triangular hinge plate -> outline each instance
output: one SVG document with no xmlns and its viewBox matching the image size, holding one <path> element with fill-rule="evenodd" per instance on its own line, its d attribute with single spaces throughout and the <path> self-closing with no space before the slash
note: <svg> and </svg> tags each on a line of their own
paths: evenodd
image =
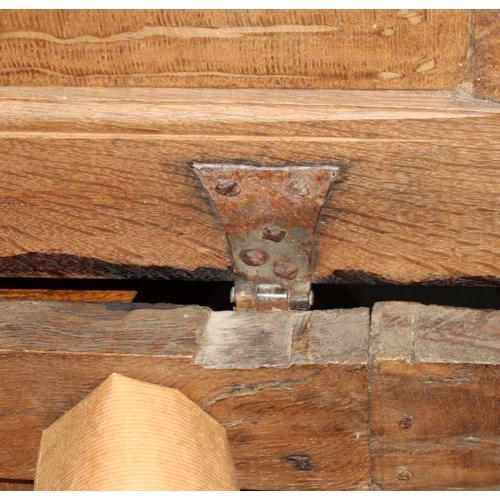
<svg viewBox="0 0 500 500">
<path fill-rule="evenodd" d="M 194 163 L 193 169 L 209 194 L 219 213 L 225 230 L 230 249 L 235 276 L 235 287 L 231 295 L 236 309 L 278 310 L 306 310 L 312 303 L 311 283 L 316 227 L 322 207 L 339 170 L 337 166 L 321 165 L 264 167 L 235 164 Z"/>
</svg>

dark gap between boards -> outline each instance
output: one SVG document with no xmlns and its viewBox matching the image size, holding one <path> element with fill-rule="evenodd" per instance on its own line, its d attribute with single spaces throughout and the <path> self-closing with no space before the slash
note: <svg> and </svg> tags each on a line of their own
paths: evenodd
<svg viewBox="0 0 500 500">
<path fill-rule="evenodd" d="M 313 286 L 315 301 L 312 309 L 319 310 L 341 308 L 371 307 L 378 301 L 405 301 L 439 305 L 484 309 L 500 309 L 500 287 L 464 286 L 404 285 L 340 284 L 318 284 Z M 0 278 L 0 289 L 88 290 L 126 290 L 138 292 L 134 302 L 145 303 L 167 303 L 183 305 L 195 304 L 208 307 L 216 311 L 233 309 L 228 297 L 233 283 L 226 281 L 180 281 L 139 279 L 133 280 L 97 279 Z"/>
</svg>

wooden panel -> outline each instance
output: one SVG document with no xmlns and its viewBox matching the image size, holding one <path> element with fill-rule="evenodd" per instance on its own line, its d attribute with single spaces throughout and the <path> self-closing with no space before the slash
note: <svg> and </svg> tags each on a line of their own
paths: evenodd
<svg viewBox="0 0 500 500">
<path fill-rule="evenodd" d="M 474 12 L 475 22 L 474 21 L 475 29 L 474 33 L 475 37 L 475 51 L 473 63 L 473 81 L 475 94 L 479 97 L 498 100 L 500 99 L 500 10 L 477 10 Z"/>
<path fill-rule="evenodd" d="M 371 444 L 374 484 L 383 489 L 500 489 L 500 311 L 482 311 L 404 303 L 382 303 L 375 306 L 372 317 L 371 420 Z"/>
<path fill-rule="evenodd" d="M 0 289 L 0 299 L 14 299 L 37 300 L 66 301 L 99 302 L 123 302 L 128 303 L 132 302 L 137 294 L 137 291 L 103 290 L 55 290 L 33 289 Z"/>
<path fill-rule="evenodd" d="M 83 10 L 33 11 L 3 10 L 0 28 L 0 85 L 132 86 L 185 87 L 227 87 L 377 89 L 449 89 L 468 79 L 470 35 L 470 11 L 464 10 L 273 10 L 169 10 L 157 11 Z"/>
<path fill-rule="evenodd" d="M 266 361 L 267 367 L 244 369 L 235 364 L 231 369 L 209 369 L 194 363 L 198 344 L 205 345 L 203 332 L 207 321 L 207 309 L 187 307 L 170 310 L 158 308 L 139 309 L 139 305 L 102 304 L 18 303 L 20 309 L 14 314 L 15 301 L 0 302 L 0 381 L 0 476 L 27 480 L 33 477 L 41 431 L 79 401 L 113 372 L 150 382 L 178 388 L 220 422 L 226 428 L 241 487 L 247 489 L 367 489 L 370 482 L 368 435 L 366 352 L 369 323 L 368 309 L 359 309 L 354 315 L 359 317 L 355 340 L 343 340 L 346 332 L 339 329 L 327 330 L 328 312 L 323 311 L 317 319 L 314 312 L 297 333 L 310 347 L 307 363 L 275 367 L 272 359 Z M 347 347 L 315 363 L 314 355 L 325 342 Z M 261 335 L 256 328 L 243 338 L 248 345 L 257 346 Z M 244 333 L 248 318 L 242 318 L 232 334 Z M 349 362 L 349 349 L 357 351 L 353 362 Z M 331 312 L 335 322 L 344 312 Z M 264 313 L 266 320 L 273 322 L 273 313 Z M 279 331 L 286 333 L 286 326 L 276 324 Z M 293 336 L 283 336 L 291 345 Z M 320 338 L 327 331 L 331 339 Z M 364 349 L 366 355 L 362 359 L 358 353 Z M 87 329 L 83 324 L 84 317 L 90 325 Z M 294 350 L 290 345 L 288 350 L 292 358 Z"/>
<path fill-rule="evenodd" d="M 452 281 L 491 284 L 500 283 L 500 189 L 496 158 L 500 151 L 500 105 L 473 99 L 463 92 L 409 92 L 217 90 L 0 88 L 0 276 L 129 277 L 175 277 L 185 279 L 231 279 L 226 242 L 217 214 L 189 166 L 194 161 L 239 161 L 268 165 L 299 163 L 333 163 L 341 167 L 340 180 L 334 185 L 320 220 L 314 281 L 342 281 L 395 282 Z"/>
</svg>

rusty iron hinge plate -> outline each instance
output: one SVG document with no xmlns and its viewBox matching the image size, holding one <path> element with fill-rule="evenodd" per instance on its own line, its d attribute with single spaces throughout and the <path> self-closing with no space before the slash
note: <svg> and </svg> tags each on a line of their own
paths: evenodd
<svg viewBox="0 0 500 500">
<path fill-rule="evenodd" d="M 225 230 L 230 249 L 235 276 L 235 286 L 232 293 L 232 300 L 235 304 L 235 309 L 278 310 L 306 310 L 312 305 L 311 279 L 312 274 L 314 241 L 319 214 L 338 172 L 338 167 L 325 165 L 266 167 L 232 164 L 194 163 L 193 169 L 209 194 L 219 213 Z"/>
</svg>

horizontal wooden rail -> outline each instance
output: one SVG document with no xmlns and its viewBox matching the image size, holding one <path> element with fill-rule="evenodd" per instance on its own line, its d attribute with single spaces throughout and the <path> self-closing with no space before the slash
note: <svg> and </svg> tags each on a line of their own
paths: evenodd
<svg viewBox="0 0 500 500">
<path fill-rule="evenodd" d="M 313 282 L 444 282 L 500 284 L 500 189 L 497 158 L 500 153 L 500 105 L 475 99 L 465 92 L 278 90 L 98 89 L 0 87 L 0 276 L 21 277 L 47 276 L 133 278 L 232 279 L 226 240 L 217 214 L 191 168 L 193 161 L 214 162 L 234 161 L 260 165 L 331 163 L 340 167 L 340 175 L 331 192 L 319 221 Z"/>
</svg>

